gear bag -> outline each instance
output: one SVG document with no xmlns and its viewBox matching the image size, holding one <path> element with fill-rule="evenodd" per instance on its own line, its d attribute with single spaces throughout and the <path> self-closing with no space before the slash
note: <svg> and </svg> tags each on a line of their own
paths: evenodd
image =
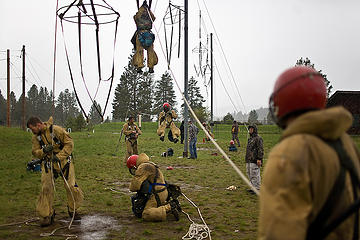
<svg viewBox="0 0 360 240">
<path fill-rule="evenodd" d="M 150 31 L 143 31 L 145 32 L 141 32 L 138 34 L 138 38 L 141 45 L 143 47 L 146 49 L 147 49 L 151 46 L 152 46 L 153 43 L 155 39 L 155 35 Z"/>
</svg>

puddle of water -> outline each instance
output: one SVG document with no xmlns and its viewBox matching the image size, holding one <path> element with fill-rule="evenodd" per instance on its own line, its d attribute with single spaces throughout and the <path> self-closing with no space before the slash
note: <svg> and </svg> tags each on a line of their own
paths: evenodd
<svg viewBox="0 0 360 240">
<path fill-rule="evenodd" d="M 82 233 L 79 235 L 79 239 L 86 240 L 101 240 L 106 239 L 106 236 L 110 230 L 119 229 L 120 227 L 117 223 L 116 219 L 110 216 L 92 215 L 84 215 L 86 216 L 82 216 L 81 222 L 80 226 L 79 226 Z"/>
</svg>

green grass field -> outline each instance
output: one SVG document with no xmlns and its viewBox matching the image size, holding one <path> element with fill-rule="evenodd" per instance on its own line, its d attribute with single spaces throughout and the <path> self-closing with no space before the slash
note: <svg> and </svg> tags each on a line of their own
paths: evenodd
<svg viewBox="0 0 360 240">
<path fill-rule="evenodd" d="M 139 139 L 139 152 L 144 152 L 150 156 L 152 161 L 159 165 L 167 181 L 180 185 L 184 193 L 198 205 L 205 220 L 211 230 L 212 239 L 256 239 L 258 208 L 258 198 L 246 192 L 247 188 L 240 178 L 221 155 L 216 156 L 210 155 L 216 151 L 213 144 L 201 142 L 205 134 L 201 131 L 198 136 L 198 160 L 192 160 L 181 158 L 184 146 L 179 143 L 175 144 L 168 141 L 161 142 L 156 134 L 156 123 L 143 123 L 142 129 L 143 134 Z M 116 148 L 123 123 L 109 123 L 96 126 L 93 132 L 80 132 L 72 133 L 75 145 L 74 153 L 77 182 L 84 192 L 85 200 L 80 212 L 83 216 L 109 217 L 114 220 L 111 227 L 105 228 L 104 239 L 179 239 L 186 234 L 190 225 L 189 221 L 184 214 L 177 223 L 170 215 L 167 222 L 155 223 L 148 223 L 134 217 L 131 211 L 130 195 L 128 187 L 131 176 L 124 164 L 125 146 L 123 137 L 116 153 Z M 31 152 L 31 133 L 15 128 L 0 127 L 0 148 L 2 153 L 0 157 L 0 225 L 24 221 L 31 218 L 36 217 L 35 206 L 40 189 L 40 173 L 34 173 L 26 171 L 26 164 L 32 159 Z M 56 181 L 55 205 L 56 213 L 56 224 L 46 228 L 40 228 L 36 222 L 32 225 L 21 224 L 12 226 L 0 226 L 0 239 L 39 239 L 41 233 L 50 232 L 57 227 L 66 226 L 69 219 L 66 207 L 66 197 L 63 182 L 59 177 Z M 279 141 L 281 131 L 275 126 L 259 126 L 259 133 L 264 138 L 265 164 L 270 149 Z M 241 146 L 238 152 L 228 154 L 234 162 L 245 174 L 244 156 L 247 138 L 243 126 L 239 135 Z M 228 144 L 231 138 L 230 125 L 217 125 L 214 129 L 218 144 L 227 152 Z M 90 232 L 96 236 L 101 227 L 93 229 L 86 228 L 86 224 L 72 226 L 71 230 L 58 230 L 58 234 L 74 234 L 84 239 L 98 239 L 94 237 L 86 238 L 84 234 Z M 180 200 L 184 211 L 190 214 L 191 218 L 197 223 L 201 223 L 196 209 L 181 196 Z M 159 155 L 170 147 L 174 148 L 174 157 L 164 158 Z M 63 236 L 42 237 L 42 239 L 65 239 L 64 235 Z M 225 189 L 231 185 L 237 186 L 236 191 L 229 191 Z M 360 148 L 360 137 L 353 137 Z M 174 170 L 166 170 L 166 166 L 173 166 Z"/>
</svg>

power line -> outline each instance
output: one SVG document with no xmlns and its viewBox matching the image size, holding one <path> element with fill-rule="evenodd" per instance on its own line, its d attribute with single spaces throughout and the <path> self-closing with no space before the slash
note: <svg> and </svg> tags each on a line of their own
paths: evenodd
<svg viewBox="0 0 360 240">
<path fill-rule="evenodd" d="M 231 69 L 224 51 L 219 37 L 217 33 L 216 29 L 213 22 L 207 7 L 205 1 L 203 0 L 204 5 L 209 18 L 215 33 L 217 39 L 219 43 L 221 51 L 224 57 L 228 68 L 231 74 L 232 80 L 236 89 L 240 99 L 244 108 L 245 112 L 247 112 L 246 109 L 245 105 L 243 101 L 237 85 L 233 74 Z"/>
</svg>

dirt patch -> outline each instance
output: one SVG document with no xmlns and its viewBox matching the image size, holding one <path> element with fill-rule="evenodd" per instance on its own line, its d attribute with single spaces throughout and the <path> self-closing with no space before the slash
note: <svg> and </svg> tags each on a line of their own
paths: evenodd
<svg viewBox="0 0 360 240">
<path fill-rule="evenodd" d="M 198 151 L 216 151 L 216 149 L 212 148 L 197 148 Z"/>
<path fill-rule="evenodd" d="M 122 227 L 121 226 L 117 224 L 117 220 L 114 218 L 110 216 L 94 215 L 86 215 L 88 216 L 83 216 L 81 220 L 81 224 L 79 226 L 81 233 L 79 237 L 79 239 L 88 240 L 100 240 L 105 239 L 108 233 L 112 230 L 118 230 Z"/>
<path fill-rule="evenodd" d="M 104 189 L 109 190 L 115 192 L 121 193 L 127 195 L 132 195 L 132 192 L 130 192 L 129 187 L 129 182 L 126 182 L 119 181 L 115 182 L 109 182 L 110 185 L 112 185 L 107 187 Z"/>
</svg>

